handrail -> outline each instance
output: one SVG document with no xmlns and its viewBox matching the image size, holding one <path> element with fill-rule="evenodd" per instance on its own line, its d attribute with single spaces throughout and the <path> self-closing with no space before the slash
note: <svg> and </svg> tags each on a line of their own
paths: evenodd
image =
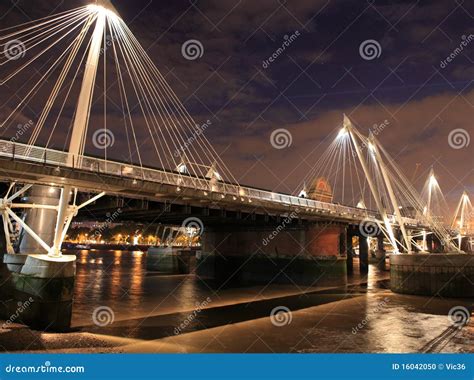
<svg viewBox="0 0 474 380">
<path fill-rule="evenodd" d="M 185 175 L 164 170 L 147 168 L 86 156 L 80 156 L 73 161 L 77 166 L 72 165 L 73 169 L 79 169 L 124 177 L 132 179 L 150 181 L 185 188 L 189 188 L 219 193 L 230 195 L 237 197 L 271 202 L 286 205 L 302 207 L 311 210 L 316 210 L 343 215 L 350 215 L 364 219 L 368 217 L 377 218 L 377 213 L 369 210 L 319 201 L 295 196 L 221 182 L 214 183 L 208 179 Z M 46 165 L 69 167 L 68 162 L 68 152 L 33 146 L 0 139 L 0 156 L 10 157 L 14 160 L 23 160 L 36 162 Z M 414 218 L 413 223 L 418 223 Z"/>
</svg>

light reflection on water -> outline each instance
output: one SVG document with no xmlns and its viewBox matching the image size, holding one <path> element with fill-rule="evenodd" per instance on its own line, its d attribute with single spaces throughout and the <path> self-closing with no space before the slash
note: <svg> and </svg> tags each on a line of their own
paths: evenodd
<svg viewBox="0 0 474 380">
<path fill-rule="evenodd" d="M 224 289 L 213 288 L 197 279 L 192 275 L 162 275 L 156 272 L 146 272 L 146 254 L 140 251 L 98 250 L 91 251 L 81 250 L 65 252 L 77 255 L 77 269 L 75 289 L 75 297 L 73 313 L 73 326 L 86 326 L 92 323 L 92 314 L 95 308 L 105 306 L 112 308 L 117 321 L 151 316 L 161 314 L 181 312 L 192 310 L 209 297 L 212 301 L 212 307 L 223 304 L 236 304 L 242 302 L 254 301 L 266 297 L 282 297 L 316 289 L 311 287 L 298 287 L 293 284 L 285 285 L 266 284 L 261 286 L 231 287 Z M 337 286 L 342 284 L 337 280 Z"/>
<path fill-rule="evenodd" d="M 144 317 L 154 314 L 183 309 L 193 309 L 197 303 L 209 296 L 212 292 L 209 288 L 198 283 L 193 276 L 178 276 L 161 275 L 155 272 L 146 272 L 146 253 L 139 251 L 99 250 L 91 251 L 83 250 L 77 251 L 69 250 L 65 254 L 76 254 L 77 262 L 73 316 L 73 326 L 90 325 L 93 310 L 100 306 L 107 306 L 113 309 L 117 320 Z"/>
</svg>

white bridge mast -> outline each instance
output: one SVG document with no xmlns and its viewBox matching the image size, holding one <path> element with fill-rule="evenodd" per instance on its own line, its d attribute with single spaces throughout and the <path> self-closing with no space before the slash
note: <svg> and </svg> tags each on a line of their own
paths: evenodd
<svg viewBox="0 0 474 380">
<path fill-rule="evenodd" d="M 373 180 L 364 158 L 362 155 L 359 145 L 355 136 L 352 123 L 348 117 L 344 114 L 343 128 L 348 132 L 351 139 L 354 145 L 356 153 L 361 165 L 368 182 L 371 191 L 377 206 L 378 210 L 381 215 L 383 221 L 391 244 L 397 254 L 399 251 L 396 239 L 393 232 L 392 226 L 389 219 L 386 211 L 381 202 L 380 195 L 376 186 Z"/>
</svg>

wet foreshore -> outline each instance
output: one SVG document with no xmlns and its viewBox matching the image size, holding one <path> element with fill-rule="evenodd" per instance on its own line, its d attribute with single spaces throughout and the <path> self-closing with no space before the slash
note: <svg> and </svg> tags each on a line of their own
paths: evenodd
<svg viewBox="0 0 474 380">
<path fill-rule="evenodd" d="M 474 352 L 474 326 L 472 321 L 464 326 L 454 328 L 447 314 L 455 307 L 466 308 L 472 314 L 473 299 L 448 299 L 394 294 L 389 289 L 389 271 L 371 265 L 368 276 L 361 276 L 357 272 L 347 277 L 346 285 L 337 284 L 321 286 L 276 285 L 216 288 L 193 275 L 169 276 L 147 272 L 144 266 L 142 253 L 114 252 L 83 252 L 78 253 L 78 268 L 72 330 L 64 333 L 39 332 L 14 323 L 4 323 L 0 333 L 0 348 L 5 352 L 256 352 L 346 352 Z"/>
</svg>

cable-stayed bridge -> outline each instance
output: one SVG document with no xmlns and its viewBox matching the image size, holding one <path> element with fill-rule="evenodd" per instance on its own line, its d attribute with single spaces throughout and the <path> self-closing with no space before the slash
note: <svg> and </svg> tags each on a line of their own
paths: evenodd
<svg viewBox="0 0 474 380">
<path fill-rule="evenodd" d="M 265 216 L 252 241 L 265 241 L 269 230 L 272 237 L 258 249 L 269 255 L 280 250 L 294 251 L 296 256 L 345 257 L 355 235 L 359 237 L 360 252 L 367 257 L 367 238 L 376 237 L 382 252 L 386 241 L 394 254 L 437 251 L 462 252 L 466 250 L 469 231 L 468 215 L 473 215 L 467 194 L 463 196 L 452 224 L 440 221 L 431 209 L 431 195 L 436 183 L 430 177 L 428 201 L 419 194 L 375 135 L 364 136 L 345 114 L 325 152 L 292 195 L 258 189 L 239 184 L 205 135 L 208 125 L 199 125 L 184 106 L 134 35 L 108 0 L 3 30 L 0 38 L 2 75 L 0 84 L 10 89 L 2 106 L 0 125 L 0 179 L 11 184 L 0 203 L 8 254 L 29 254 L 33 261 L 61 263 L 74 261 L 61 255 L 61 247 L 74 216 L 106 196 L 117 196 L 203 208 L 209 208 L 289 218 L 288 227 L 294 242 L 270 231 L 281 223 L 278 219 L 271 224 Z M 244 252 L 251 249 L 248 233 L 239 230 L 237 221 L 230 229 L 236 240 L 227 245 L 229 230 L 221 226 L 207 226 L 203 246 L 210 251 Z M 14 247 L 14 231 L 18 224 L 27 236 L 19 249 Z M 15 257 L 6 259 L 22 273 L 29 264 Z M 26 82 L 24 77 L 33 67 L 38 74 Z M 363 232 L 367 224 L 377 232 L 372 235 Z M 17 125 L 32 120 L 20 134 Z M 81 193 L 92 194 L 86 200 Z M 296 241 L 301 247 L 292 248 Z"/>
</svg>

